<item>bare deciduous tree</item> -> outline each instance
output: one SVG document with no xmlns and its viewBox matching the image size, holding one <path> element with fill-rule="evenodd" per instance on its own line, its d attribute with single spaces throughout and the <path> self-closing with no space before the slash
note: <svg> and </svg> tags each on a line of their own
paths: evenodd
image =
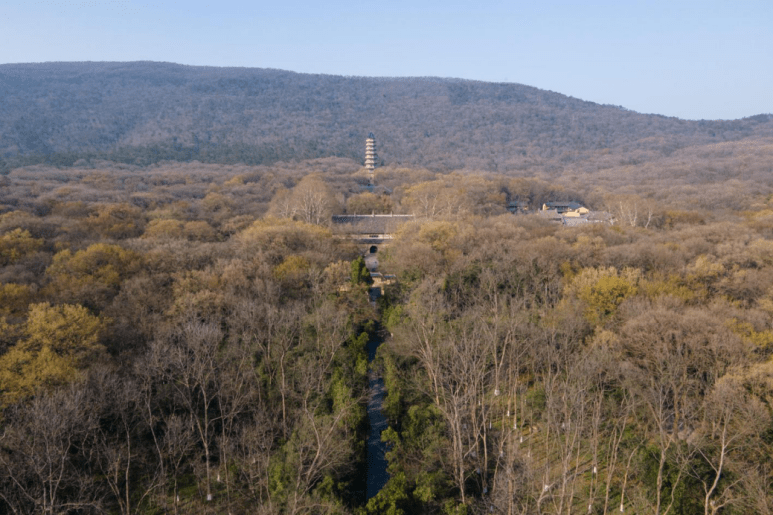
<svg viewBox="0 0 773 515">
<path fill-rule="evenodd" d="M 96 513 L 102 510 L 102 500 L 88 465 L 95 423 L 86 393 L 81 388 L 73 387 L 65 390 L 35 397 L 28 405 L 20 406 L 6 412 L 7 420 L 0 439 L 0 473 L 4 487 L 0 489 L 0 495 L 14 514 L 39 513 L 50 515 L 79 511 L 85 513 Z"/>
</svg>

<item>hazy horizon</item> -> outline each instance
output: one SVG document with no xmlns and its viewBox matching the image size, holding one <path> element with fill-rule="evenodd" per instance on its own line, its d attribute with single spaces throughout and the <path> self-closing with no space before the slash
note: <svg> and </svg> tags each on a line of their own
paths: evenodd
<svg viewBox="0 0 773 515">
<path fill-rule="evenodd" d="M 637 112 L 691 119 L 736 119 L 773 111 L 773 71 L 765 64 L 773 53 L 773 39 L 767 26 L 773 12 L 773 4 L 759 0 L 724 1 L 636 2 L 624 5 L 609 1 L 593 1 L 579 5 L 567 0 L 555 0 L 537 5 L 486 0 L 473 7 L 457 0 L 425 2 L 419 6 L 401 0 L 382 5 L 339 0 L 321 5 L 295 0 L 269 6 L 229 0 L 214 8 L 206 2 L 108 0 L 97 4 L 62 0 L 43 0 L 33 3 L 12 0 L 0 6 L 0 63 L 95 61 L 156 61 L 198 66 L 269 68 L 305 73 L 371 77 L 436 77 L 523 84 L 602 104 L 618 105 Z"/>
</svg>

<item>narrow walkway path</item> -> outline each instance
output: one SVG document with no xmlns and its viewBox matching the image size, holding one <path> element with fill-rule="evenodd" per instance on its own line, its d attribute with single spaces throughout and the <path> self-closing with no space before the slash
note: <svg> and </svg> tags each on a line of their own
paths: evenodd
<svg viewBox="0 0 773 515">
<path fill-rule="evenodd" d="M 384 386 L 383 380 L 371 367 L 368 372 L 369 382 L 369 395 L 367 411 L 370 424 L 370 432 L 367 444 L 367 469 L 366 498 L 370 499 L 376 495 L 386 483 L 389 477 L 387 471 L 387 462 L 385 457 L 386 445 L 380 438 L 381 432 L 389 426 L 386 417 L 382 414 L 381 409 L 386 392 Z M 376 336 L 368 342 L 367 349 L 370 363 L 374 359 L 377 347 L 383 342 L 380 337 Z"/>
<path fill-rule="evenodd" d="M 388 422 L 381 410 L 386 393 L 383 380 L 373 368 L 372 363 L 375 358 L 377 348 L 383 341 L 382 335 L 377 332 L 367 344 L 368 360 L 371 365 L 368 372 L 369 384 L 369 394 L 367 411 L 370 425 L 370 432 L 367 444 L 367 466 L 366 499 L 374 497 L 383 487 L 389 478 L 387 471 L 387 462 L 385 457 L 386 445 L 380 440 L 381 432 L 388 427 Z M 370 272 L 375 272 L 378 267 L 378 260 L 375 252 L 365 255 L 366 266 Z M 371 298 L 373 305 L 375 305 L 375 298 Z"/>
</svg>

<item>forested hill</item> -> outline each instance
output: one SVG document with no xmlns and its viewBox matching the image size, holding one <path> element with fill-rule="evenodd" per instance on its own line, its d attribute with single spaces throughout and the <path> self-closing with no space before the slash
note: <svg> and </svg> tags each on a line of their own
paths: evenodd
<svg viewBox="0 0 773 515">
<path fill-rule="evenodd" d="M 601 155 L 636 156 L 637 161 L 657 159 L 689 146 L 773 136 L 773 115 L 761 115 L 734 121 L 691 121 L 633 112 L 617 106 L 601 105 L 523 85 L 434 78 L 368 78 L 302 74 L 270 69 L 197 67 L 165 63 L 137 62 L 129 63 L 57 63 L 0 65 L 0 156 L 7 162 L 52 155 L 66 164 L 85 155 L 104 154 L 140 164 L 162 159 L 257 163 L 331 156 L 361 158 L 365 136 L 372 130 L 377 135 L 380 156 L 385 162 L 441 170 L 468 168 L 504 172 L 526 171 L 536 166 L 560 167 L 593 162 Z"/>
</svg>

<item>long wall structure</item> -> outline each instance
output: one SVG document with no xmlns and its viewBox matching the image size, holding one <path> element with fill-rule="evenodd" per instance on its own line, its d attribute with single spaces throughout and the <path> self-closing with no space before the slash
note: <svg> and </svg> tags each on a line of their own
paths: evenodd
<svg viewBox="0 0 773 515">
<path fill-rule="evenodd" d="M 333 229 L 334 233 L 347 236 L 364 243 L 378 243 L 393 239 L 394 234 L 401 225 L 415 219 L 414 215 L 396 214 L 374 214 L 370 215 L 333 215 L 332 219 Z"/>
</svg>

